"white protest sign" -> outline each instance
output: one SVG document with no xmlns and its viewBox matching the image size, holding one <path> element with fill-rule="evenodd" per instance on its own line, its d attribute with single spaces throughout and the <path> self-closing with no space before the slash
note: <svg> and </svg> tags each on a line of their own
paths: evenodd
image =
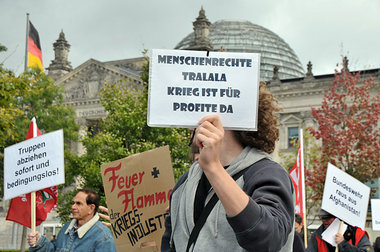
<svg viewBox="0 0 380 252">
<path fill-rule="evenodd" d="M 4 200 L 9 199 L 27 193 L 64 183 L 64 157 L 63 134 L 62 130 L 56 131 L 39 136 L 8 147 L 4 149 Z"/>
<path fill-rule="evenodd" d="M 257 130 L 257 122 L 260 54 L 252 53 L 241 53 L 171 50 L 165 50 L 153 49 L 151 54 L 149 79 L 148 114 L 148 126 L 167 127 L 197 127 L 200 119 L 206 115 L 218 113 L 225 128 L 237 130 Z"/>
<path fill-rule="evenodd" d="M 371 199 L 371 204 L 372 222 L 372 226 L 373 230 L 377 230 L 380 231 L 380 199 Z"/>
<path fill-rule="evenodd" d="M 329 163 L 327 171 L 322 202 L 322 209 L 328 212 L 349 224 L 364 229 L 370 192 L 370 188 L 353 177 L 333 165 Z"/>
</svg>

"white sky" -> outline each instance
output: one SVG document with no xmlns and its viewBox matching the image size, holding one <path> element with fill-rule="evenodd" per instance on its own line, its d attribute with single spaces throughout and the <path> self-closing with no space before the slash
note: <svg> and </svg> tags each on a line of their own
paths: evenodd
<svg viewBox="0 0 380 252">
<path fill-rule="evenodd" d="M 343 54 L 348 56 L 350 71 L 371 68 L 380 68 L 380 0 L 236 0 L 232 1 L 224 0 L 114 0 L 0 0 L 0 43 L 8 48 L 8 52 L 0 53 L 0 63 L 17 73 L 23 72 L 24 64 L 26 21 L 26 13 L 30 13 L 30 19 L 38 31 L 40 36 L 44 67 L 48 67 L 54 57 L 53 45 L 62 28 L 71 47 L 69 56 L 69 60 L 74 68 L 91 58 L 101 61 L 117 60 L 142 56 L 141 50 L 154 48 L 171 49 L 193 30 L 192 23 L 198 15 L 201 5 L 205 9 L 206 15 L 211 23 L 223 19 L 246 20 L 264 27 L 276 33 L 289 44 L 299 58 L 305 70 L 308 60 L 312 62 L 314 75 L 333 73 Z"/>
</svg>

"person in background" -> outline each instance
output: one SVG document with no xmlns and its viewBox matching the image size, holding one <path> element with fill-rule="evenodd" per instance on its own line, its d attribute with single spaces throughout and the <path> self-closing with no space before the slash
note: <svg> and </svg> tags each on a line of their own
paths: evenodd
<svg viewBox="0 0 380 252">
<path fill-rule="evenodd" d="M 295 230 L 293 248 L 293 252 L 298 252 L 305 251 L 305 248 L 303 236 L 303 228 L 302 219 L 301 215 L 300 215 L 296 213 L 295 216 Z M 301 235 L 302 232 L 302 237 Z"/>
<path fill-rule="evenodd" d="M 273 161 L 269 154 L 273 152 L 279 133 L 279 124 L 276 112 L 280 110 L 274 97 L 266 88 L 265 83 L 260 83 L 259 92 L 258 125 L 258 131 L 237 131 L 225 130 L 218 115 L 208 115 L 201 119 L 193 140 L 200 150 L 199 158 L 179 180 L 173 190 L 170 202 L 170 214 L 165 220 L 165 232 L 162 238 L 161 251 L 185 251 L 189 245 L 190 251 L 292 251 L 294 231 L 294 206 L 292 182 L 286 170 L 278 164 Z M 203 210 L 208 201 L 215 193 L 218 197 L 218 201 L 209 214 L 194 243 L 188 245 L 189 237 L 195 223 L 199 220 Z M 237 174 L 243 174 L 236 180 L 232 177 Z"/>
<path fill-rule="evenodd" d="M 302 216 L 297 213 L 295 215 L 295 228 L 297 232 L 301 234 L 302 232 L 303 234 L 303 223 Z"/>
<path fill-rule="evenodd" d="M 348 224 L 347 229 L 343 235 L 338 233 L 337 233 L 335 237 L 335 241 L 338 245 L 339 251 L 347 252 L 348 251 L 363 251 L 369 252 L 374 251 L 369 240 L 367 232 L 358 227 L 354 227 Z M 310 240 L 309 238 L 308 245 L 306 251 L 309 252 L 323 252 L 328 251 L 335 252 L 336 248 L 327 242 L 322 239 L 322 233 L 329 227 L 336 217 L 322 209 L 320 209 L 317 215 L 318 215 L 322 222 L 321 226 L 312 234 Z"/>
<path fill-rule="evenodd" d="M 296 252 L 304 252 L 305 250 L 305 248 L 302 238 L 299 233 L 295 230 L 294 233 L 294 235 L 293 250 L 291 251 Z"/>
<path fill-rule="evenodd" d="M 85 251 L 108 252 L 116 252 L 115 243 L 110 229 L 101 223 L 97 212 L 99 205 L 99 197 L 97 193 L 90 189 L 79 189 L 73 200 L 72 211 L 73 220 L 66 223 L 59 232 L 57 238 L 56 242 L 49 242 L 45 236 L 41 236 L 38 232 L 29 233 L 27 239 L 30 246 L 29 251 L 47 251 L 51 252 L 56 251 L 64 251 L 68 252 Z"/>
<path fill-rule="evenodd" d="M 305 244 L 304 238 L 304 234 L 303 221 L 302 216 L 300 214 L 296 213 L 295 216 L 295 230 L 299 233 L 301 238 L 302 238 L 303 243 Z"/>
<path fill-rule="evenodd" d="M 55 242 L 56 240 L 56 235 L 52 235 L 50 239 L 50 242 Z"/>
</svg>

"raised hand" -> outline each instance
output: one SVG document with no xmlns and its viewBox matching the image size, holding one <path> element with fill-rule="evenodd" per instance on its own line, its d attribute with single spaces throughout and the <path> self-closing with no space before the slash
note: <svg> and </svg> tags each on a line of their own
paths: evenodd
<svg viewBox="0 0 380 252">
<path fill-rule="evenodd" d="M 199 126 L 196 131 L 195 139 L 196 143 L 200 148 L 200 155 L 198 161 L 202 169 L 207 169 L 212 168 L 213 165 L 220 164 L 219 156 L 221 149 L 222 142 L 224 137 L 224 131 L 223 126 L 220 119 L 218 115 L 209 115 L 202 118 L 199 122 Z"/>
<path fill-rule="evenodd" d="M 39 239 L 40 237 L 40 235 L 38 231 L 34 232 L 32 232 L 27 235 L 27 239 L 28 243 L 31 247 L 34 247 Z"/>
</svg>

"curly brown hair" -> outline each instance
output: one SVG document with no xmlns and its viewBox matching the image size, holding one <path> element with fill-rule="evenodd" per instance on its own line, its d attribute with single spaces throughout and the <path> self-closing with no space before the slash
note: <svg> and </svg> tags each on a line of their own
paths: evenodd
<svg viewBox="0 0 380 252">
<path fill-rule="evenodd" d="M 235 136 L 237 139 L 244 147 L 249 146 L 261 150 L 270 154 L 274 151 L 275 147 L 275 143 L 279 138 L 279 116 L 275 113 L 281 111 L 281 108 L 279 106 L 278 101 L 267 88 L 265 82 L 260 82 L 259 87 L 259 97 L 258 118 L 258 122 L 257 131 L 235 131 Z"/>
</svg>

